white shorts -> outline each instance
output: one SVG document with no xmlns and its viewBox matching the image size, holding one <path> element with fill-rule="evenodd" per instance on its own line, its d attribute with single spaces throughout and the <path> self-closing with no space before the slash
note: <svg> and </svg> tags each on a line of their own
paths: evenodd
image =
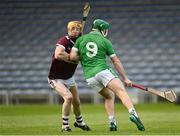
<svg viewBox="0 0 180 136">
<path fill-rule="evenodd" d="M 104 70 L 96 74 L 94 77 L 87 79 L 86 80 L 88 84 L 89 85 L 93 87 L 99 91 L 101 91 L 104 87 L 108 86 L 107 85 L 112 79 L 116 78 L 116 76 L 112 74 L 112 73 L 109 69 L 105 69 L 107 70 Z"/>
<path fill-rule="evenodd" d="M 74 77 L 72 77 L 70 78 L 65 80 L 63 79 L 55 79 L 51 80 L 53 79 L 48 79 L 48 84 L 49 82 L 50 87 L 54 89 L 56 86 L 56 84 L 60 83 L 65 85 L 68 89 L 73 86 L 76 86 L 76 81 L 75 83 Z"/>
</svg>

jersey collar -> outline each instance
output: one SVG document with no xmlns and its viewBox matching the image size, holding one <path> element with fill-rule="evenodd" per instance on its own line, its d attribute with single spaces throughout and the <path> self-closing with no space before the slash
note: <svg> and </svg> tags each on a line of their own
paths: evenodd
<svg viewBox="0 0 180 136">
<path fill-rule="evenodd" d="M 67 35 L 66 37 L 65 35 L 66 39 L 70 40 L 71 43 L 74 44 L 77 38 L 71 38 Z"/>
<path fill-rule="evenodd" d="M 91 34 L 95 34 L 102 35 L 98 30 L 93 30 L 89 33 Z"/>
</svg>

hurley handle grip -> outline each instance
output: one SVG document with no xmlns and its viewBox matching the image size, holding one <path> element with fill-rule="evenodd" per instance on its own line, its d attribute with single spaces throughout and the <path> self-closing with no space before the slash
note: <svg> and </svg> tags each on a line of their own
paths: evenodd
<svg viewBox="0 0 180 136">
<path fill-rule="evenodd" d="M 132 86 L 143 90 L 147 91 L 147 88 L 141 85 L 136 84 L 132 84 Z"/>
</svg>

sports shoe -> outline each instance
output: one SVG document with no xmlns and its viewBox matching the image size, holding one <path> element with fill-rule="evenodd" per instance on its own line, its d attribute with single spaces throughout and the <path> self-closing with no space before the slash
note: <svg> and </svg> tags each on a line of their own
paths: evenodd
<svg viewBox="0 0 180 136">
<path fill-rule="evenodd" d="M 109 131 L 117 131 L 117 127 L 115 123 L 113 122 L 111 122 L 110 125 L 109 129 L 111 130 Z"/>
<path fill-rule="evenodd" d="M 136 124 L 137 128 L 141 131 L 145 131 L 145 128 L 140 119 L 140 118 L 137 117 L 133 114 L 131 114 L 129 118 L 130 118 L 130 120 Z"/>
<path fill-rule="evenodd" d="M 66 128 L 62 128 L 61 132 L 70 132 L 73 131 L 69 128 L 71 127 L 64 127 Z"/>
<path fill-rule="evenodd" d="M 80 128 L 85 131 L 91 131 L 91 129 L 87 126 L 89 125 L 84 124 L 86 125 L 79 125 L 79 124 L 75 122 L 74 125 L 76 127 Z"/>
</svg>

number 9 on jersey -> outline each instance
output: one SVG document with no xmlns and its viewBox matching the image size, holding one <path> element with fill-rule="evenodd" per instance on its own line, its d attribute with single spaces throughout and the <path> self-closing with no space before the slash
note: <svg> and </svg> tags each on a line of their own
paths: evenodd
<svg viewBox="0 0 180 136">
<path fill-rule="evenodd" d="M 87 56 L 91 58 L 95 56 L 96 56 L 97 52 L 98 52 L 98 48 L 96 44 L 97 43 L 92 42 L 88 42 L 86 45 L 86 49 L 89 51 L 86 53 Z"/>
</svg>

